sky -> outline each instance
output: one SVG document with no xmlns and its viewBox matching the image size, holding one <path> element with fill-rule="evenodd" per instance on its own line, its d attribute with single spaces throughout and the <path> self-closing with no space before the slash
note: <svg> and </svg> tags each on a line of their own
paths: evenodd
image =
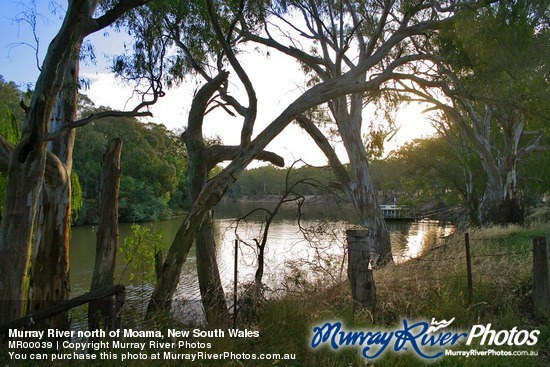
<svg viewBox="0 0 550 367">
<path fill-rule="evenodd" d="M 3 36 L 0 41 L 0 73 L 6 81 L 13 81 L 24 89 L 35 82 L 40 72 L 36 64 L 42 62 L 49 43 L 61 25 L 66 2 L 58 0 L 58 5 L 52 6 L 52 0 L 35 0 L 37 12 L 35 28 L 39 43 L 34 38 L 31 25 L 27 21 L 22 21 L 24 12 L 31 8 L 32 0 L 1 0 L 0 5 L 0 31 Z M 295 61 L 274 51 L 267 57 L 252 50 L 239 56 L 255 87 L 258 97 L 258 117 L 254 132 L 257 134 L 300 94 L 304 84 L 304 77 Z M 124 52 L 124 47 L 128 40 L 127 36 L 110 29 L 93 34 L 88 39 L 94 46 L 96 57 L 96 63 L 81 63 L 80 75 L 91 82 L 88 90 L 81 91 L 89 96 L 97 106 L 108 106 L 114 109 L 132 109 L 137 101 L 132 99 L 132 88 L 120 82 L 109 70 L 109 57 Z M 154 116 L 149 121 L 165 124 L 171 130 L 184 130 L 192 96 L 199 86 L 196 82 L 190 81 L 175 89 L 167 90 L 166 95 L 150 109 Z M 311 165 L 325 165 L 328 161 L 310 138 L 297 125 L 292 124 L 267 147 L 285 158 L 286 166 L 290 165 L 294 160 L 301 159 Z M 430 135 L 434 131 L 426 117 L 422 115 L 422 105 L 408 105 L 399 110 L 396 119 L 399 130 L 393 139 L 386 144 L 386 153 L 411 139 Z M 225 144 L 239 144 L 240 120 L 221 113 L 212 113 L 205 118 L 204 131 L 207 136 L 221 136 Z M 347 162 L 344 149 L 341 145 L 337 145 L 336 150 L 342 161 Z M 38 43 L 38 57 L 34 48 Z"/>
</svg>

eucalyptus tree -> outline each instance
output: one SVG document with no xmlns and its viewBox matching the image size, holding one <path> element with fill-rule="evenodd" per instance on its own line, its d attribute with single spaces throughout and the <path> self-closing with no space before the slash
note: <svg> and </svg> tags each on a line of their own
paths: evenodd
<svg viewBox="0 0 550 367">
<path fill-rule="evenodd" d="M 359 94 L 376 91 L 391 78 L 395 70 L 425 56 L 421 54 L 403 55 L 400 52 L 411 37 L 418 36 L 438 30 L 445 22 L 450 22 L 461 7 L 476 5 L 478 2 L 448 3 L 419 2 L 409 6 L 392 1 L 387 3 L 387 7 L 395 12 L 388 13 L 386 18 L 376 18 L 378 33 L 368 52 L 356 56 L 356 63 L 351 63 L 341 74 L 320 81 L 307 90 L 290 104 L 262 131 L 247 143 L 241 145 L 229 164 L 219 174 L 208 181 L 198 195 L 177 233 L 168 253 L 159 278 L 155 286 L 149 308 L 149 315 L 156 311 L 168 308 L 177 285 L 182 265 L 185 261 L 196 234 L 209 211 L 220 200 L 237 177 L 254 158 L 291 122 L 317 106 L 346 95 Z M 267 14 L 262 8 L 254 7 L 252 3 L 227 4 L 208 1 L 209 8 L 228 12 L 234 16 L 228 19 L 241 19 L 248 10 L 259 16 Z M 236 29 L 233 22 L 229 22 L 227 30 Z M 348 104 L 343 102 L 336 105 L 343 109 Z M 393 16 L 398 13 L 402 15 L 397 22 Z M 359 30 L 352 27 L 349 34 L 353 34 Z M 357 135 L 357 127 L 349 127 Z M 270 65 L 271 69 L 276 69 L 276 65 Z M 228 34 L 229 39 L 236 37 Z"/>
<path fill-rule="evenodd" d="M 378 53 L 381 46 L 390 49 L 395 46 L 385 43 L 401 26 L 406 26 L 413 16 L 419 16 L 423 9 L 416 10 L 404 4 L 400 6 L 390 1 L 383 2 L 371 1 L 354 2 L 329 0 L 327 1 L 292 1 L 266 8 L 271 16 L 264 22 L 262 27 L 250 28 L 245 21 L 241 23 L 241 34 L 244 38 L 275 49 L 297 60 L 308 76 L 310 85 L 335 79 L 354 68 L 362 61 Z M 391 246 L 389 234 L 375 195 L 362 133 L 363 121 L 363 110 L 368 101 L 367 96 L 372 96 L 375 90 L 363 91 L 350 95 L 343 95 L 327 101 L 327 108 L 335 124 L 346 150 L 351 169 L 347 172 L 342 169 L 342 164 L 333 151 L 323 135 L 314 125 L 315 121 L 304 114 L 297 121 L 312 135 L 326 155 L 337 176 L 344 191 L 355 208 L 363 226 L 369 229 L 369 243 L 372 251 L 382 263 L 391 260 Z M 389 58 L 396 55 L 387 55 L 371 65 L 358 75 L 357 82 L 363 82 L 393 62 L 388 69 L 399 67 L 407 63 L 405 58 L 412 55 L 401 55 L 388 62 Z M 398 46 L 391 53 L 397 54 L 404 46 Z M 278 31 L 282 26 L 285 31 Z"/>
<path fill-rule="evenodd" d="M 224 161 L 231 160 L 241 148 L 250 142 L 257 113 L 257 100 L 254 88 L 246 72 L 241 65 L 235 53 L 235 41 L 231 35 L 234 24 L 223 7 L 218 7 L 215 13 L 213 3 L 198 1 L 191 2 L 175 0 L 156 4 L 137 10 L 128 16 L 127 21 L 135 35 L 134 53 L 132 57 L 121 56 L 117 60 L 118 72 L 126 76 L 142 74 L 141 61 L 155 48 L 158 36 L 164 38 L 172 52 L 165 57 L 166 83 L 170 85 L 177 85 L 192 74 L 202 85 L 193 96 L 185 130 L 182 135 L 187 151 L 188 168 L 186 172 L 191 200 L 196 200 L 216 165 Z M 198 229 L 195 240 L 197 271 L 202 301 L 208 320 L 215 318 L 224 318 L 228 311 L 216 259 L 216 245 L 214 239 L 212 213 L 208 212 Z M 217 108 L 223 108 L 229 115 L 242 117 L 241 142 L 240 146 L 228 146 L 216 141 L 210 144 L 203 132 L 203 124 L 206 114 Z M 235 83 L 240 83 L 246 92 L 245 103 L 230 95 L 229 73 L 223 67 L 230 67 L 237 76 Z M 279 166 L 285 165 L 283 159 L 272 152 L 262 151 L 254 158 L 268 161 Z M 158 58 L 159 68 L 164 61 Z M 177 238 L 172 246 L 176 246 Z"/>
<path fill-rule="evenodd" d="M 22 139 L 13 147 L 9 147 L 8 181 L 4 203 L 4 212 L 0 228 L 0 307 L 0 322 L 5 322 L 21 316 L 23 306 L 35 219 L 40 190 L 45 179 L 47 184 L 52 186 L 65 185 L 69 177 L 65 166 L 60 158 L 47 150 L 48 141 L 53 141 L 70 132 L 71 129 L 102 117 L 102 115 L 91 116 L 79 121 L 74 121 L 71 115 L 63 115 L 63 126 L 55 132 L 50 125 L 53 114 L 62 92 L 63 87 L 69 84 L 66 77 L 85 37 L 110 25 L 132 8 L 143 5 L 147 0 L 102 1 L 103 10 L 96 16 L 100 0 L 70 0 L 60 29 L 48 48 L 29 106 L 25 106 L 25 119 L 22 131 Z M 133 115 L 149 114 L 140 110 L 148 104 L 144 102 L 129 113 Z M 55 292 L 50 297 L 57 298 Z"/>
<path fill-rule="evenodd" d="M 548 69 L 547 62 L 550 50 L 548 40 L 548 11 L 550 3 L 546 0 L 536 1 L 500 1 L 492 6 L 467 12 L 451 27 L 442 32 L 441 36 L 426 52 L 437 53 L 440 57 L 433 67 L 439 68 L 436 77 L 419 74 L 414 78 L 402 77 L 413 81 L 415 88 L 405 82 L 401 83 L 403 89 L 411 91 L 422 99 L 433 104 L 434 108 L 443 112 L 444 116 L 436 120 L 437 126 L 447 135 L 461 138 L 454 140 L 454 144 L 467 145 L 476 155 L 483 169 L 486 184 L 480 199 L 471 191 L 472 204 L 479 200 L 478 210 L 472 210 L 472 223 L 522 223 L 524 219 L 524 206 L 518 178 L 518 165 L 527 153 L 545 148 L 543 142 L 550 113 L 548 106 Z"/>
<path fill-rule="evenodd" d="M 269 15 L 262 27 L 250 28 L 245 21 L 241 23 L 240 35 L 246 39 L 277 50 L 297 60 L 308 76 L 310 85 L 333 80 L 358 67 L 366 60 L 373 61 L 357 75 L 356 84 L 373 79 L 386 71 L 414 74 L 416 65 L 420 62 L 433 58 L 412 45 L 429 43 L 438 29 L 430 28 L 419 30 L 414 29 L 431 22 L 449 22 L 448 15 L 464 6 L 480 4 L 467 3 L 418 1 L 363 1 L 327 0 L 323 1 L 290 1 L 270 7 L 266 10 Z M 390 109 L 397 97 L 389 92 L 384 93 L 377 87 L 352 94 L 342 95 L 327 101 L 326 108 L 330 115 L 329 120 L 334 122 L 347 153 L 351 169 L 346 173 L 324 134 L 316 125 L 326 123 L 326 117 L 319 119 L 317 113 L 302 114 L 297 120 L 314 139 L 326 155 L 350 201 L 354 205 L 363 226 L 369 229 L 369 243 L 378 263 L 382 264 L 391 261 L 391 246 L 389 233 L 378 204 L 372 182 L 367 151 L 363 138 L 365 108 L 370 104 L 377 109 Z M 375 133 L 371 130 L 367 135 Z"/>
<path fill-rule="evenodd" d="M 27 312 L 31 314 L 42 309 L 52 306 L 61 300 L 67 300 L 70 294 L 69 261 L 70 230 L 71 222 L 71 189 L 72 155 L 75 133 L 75 129 L 70 129 L 66 134 L 48 144 L 47 150 L 58 157 L 60 170 L 64 178 L 56 185 L 51 185 L 44 181 L 38 199 L 34 231 L 33 236 L 34 242 L 29 281 Z M 73 53 L 66 69 L 62 87 L 55 105 L 50 124 L 50 131 L 57 131 L 68 121 L 74 120 L 76 116 L 78 75 L 78 62 L 80 45 L 74 45 L 77 51 Z M 69 324 L 68 316 L 66 312 L 46 321 L 45 328 L 56 328 L 63 329 L 68 328 Z"/>
</svg>

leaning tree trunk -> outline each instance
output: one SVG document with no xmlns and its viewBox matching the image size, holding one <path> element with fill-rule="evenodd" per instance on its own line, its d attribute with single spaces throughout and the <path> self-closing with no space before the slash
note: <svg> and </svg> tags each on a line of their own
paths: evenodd
<svg viewBox="0 0 550 367">
<path fill-rule="evenodd" d="M 197 273 L 202 303 L 205 311 L 207 321 L 222 320 L 227 316 L 228 311 L 216 257 L 216 245 L 213 233 L 213 222 L 212 213 L 210 210 L 206 215 L 196 235 L 195 242 Z M 193 202 L 197 199 L 207 180 L 209 169 L 205 155 L 205 148 L 202 142 L 202 133 L 198 142 L 193 140 L 200 136 L 192 137 L 189 130 L 184 134 L 188 155 L 189 167 L 188 172 L 190 188 L 190 196 Z"/>
<path fill-rule="evenodd" d="M 49 143 L 48 150 L 57 156 L 63 165 L 65 180 L 57 186 L 52 186 L 44 182 L 40 200 L 37 210 L 36 228 L 34 235 L 34 255 L 32 261 L 29 288 L 27 314 L 53 306 L 56 302 L 68 300 L 70 295 L 69 258 L 71 215 L 71 191 L 70 178 L 72 166 L 72 154 L 75 136 L 75 132 L 72 128 L 60 139 Z M 55 131 L 61 128 L 66 122 L 76 120 L 77 102 L 78 68 L 78 52 L 76 52 L 66 73 L 63 88 L 59 95 L 51 123 L 51 130 Z M 68 329 L 69 325 L 68 315 L 66 312 L 44 321 L 42 326 L 46 328 Z"/>
<path fill-rule="evenodd" d="M 201 296 L 207 319 L 210 322 L 216 320 L 222 321 L 227 319 L 228 312 L 227 305 L 218 267 L 216 256 L 216 246 L 213 234 L 213 225 L 212 212 L 208 212 L 195 238 L 197 271 Z"/>
<path fill-rule="evenodd" d="M 378 88 L 380 84 L 388 79 L 390 74 L 385 74 L 362 83 L 356 83 L 357 74 L 362 72 L 362 68 L 369 65 L 365 64 L 360 67 L 333 80 L 321 83 L 305 92 L 290 105 L 257 136 L 251 143 L 241 147 L 236 155 L 232 157 L 232 162 L 215 177 L 208 181 L 195 201 L 177 232 L 163 264 L 161 274 L 155 285 L 147 311 L 147 318 L 152 317 L 155 313 L 168 311 L 170 307 L 172 298 L 177 286 L 182 266 L 186 259 L 196 234 L 206 215 L 221 199 L 228 189 L 235 181 L 238 175 L 243 171 L 288 124 L 305 111 L 340 95 Z"/>
</svg>

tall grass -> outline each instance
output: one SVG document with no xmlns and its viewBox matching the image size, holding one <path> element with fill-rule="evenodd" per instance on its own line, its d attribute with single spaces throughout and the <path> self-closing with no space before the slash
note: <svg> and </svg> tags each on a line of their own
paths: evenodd
<svg viewBox="0 0 550 367">
<path fill-rule="evenodd" d="M 262 330 L 269 330 L 288 316 L 282 316 L 273 311 L 285 309 L 284 315 L 300 315 L 293 319 L 294 327 L 278 339 L 288 341 L 292 345 L 298 343 L 307 344 L 312 325 L 318 325 L 328 320 L 339 320 L 349 328 L 376 330 L 395 327 L 405 318 L 411 320 L 454 319 L 453 328 L 468 330 L 474 325 L 491 323 L 493 329 L 539 329 L 541 333 L 535 350 L 539 351 L 539 357 L 471 357 L 467 359 L 458 357 L 444 357 L 432 365 L 441 366 L 539 366 L 550 365 L 550 329 L 548 325 L 548 318 L 535 314 L 531 301 L 532 277 L 532 237 L 550 234 L 550 223 L 536 223 L 527 227 L 513 226 L 473 229 L 469 231 L 472 263 L 473 291 L 471 302 L 468 295 L 464 233 L 457 233 L 447 239 L 444 244 L 427 252 L 420 258 L 397 265 L 392 265 L 375 271 L 377 294 L 377 308 L 375 316 L 367 312 L 354 315 L 351 308 L 351 298 L 347 283 L 339 284 L 313 292 L 317 288 L 313 286 L 306 292 L 294 297 L 288 296 L 271 301 L 270 307 L 264 310 Z M 300 355 L 302 365 L 313 366 L 347 366 L 364 365 L 365 361 L 359 356 L 357 350 L 337 351 L 324 350 L 318 351 L 305 348 Z M 406 366 L 423 365 L 427 363 L 410 353 L 390 353 L 372 363 L 378 366 Z"/>
<path fill-rule="evenodd" d="M 388 352 L 374 361 L 367 361 L 360 356 L 358 349 L 344 348 L 334 351 L 325 347 L 313 350 L 309 346 L 313 326 L 321 325 L 327 321 L 340 321 L 348 329 L 374 330 L 393 329 L 405 319 L 418 321 L 435 319 L 439 320 L 455 318 L 452 328 L 468 331 L 473 325 L 491 323 L 493 329 L 537 329 L 541 331 L 537 347 L 539 357 L 444 357 L 430 364 L 434 366 L 550 366 L 550 330 L 547 317 L 538 315 L 534 312 L 531 299 L 532 281 L 532 237 L 537 236 L 549 236 L 550 223 L 536 223 L 526 227 L 513 226 L 470 229 L 473 282 L 473 293 L 470 301 L 467 286 L 464 233 L 457 233 L 446 239 L 443 244 L 427 252 L 420 258 L 374 271 L 377 291 L 377 309 L 374 315 L 367 311 L 354 313 L 348 283 L 316 277 L 309 283 L 302 280 L 297 288 L 287 283 L 285 294 L 264 301 L 258 314 L 248 322 L 241 322 L 239 329 L 260 330 L 260 338 L 227 338 L 197 339 L 202 342 L 210 342 L 212 347 L 206 351 L 210 353 L 296 353 L 296 360 L 282 360 L 278 361 L 216 360 L 194 362 L 174 361 L 133 361 L 131 366 L 304 366 L 327 367 L 370 366 L 421 366 L 427 363 L 411 352 Z M 184 327 L 167 320 L 159 320 L 155 323 L 145 326 L 148 330 Z M 227 328 L 227 325 L 209 325 L 210 329 Z M 111 361 L 109 365 L 129 365 L 125 363 Z M 472 348 L 461 344 L 452 349 Z"/>
</svg>

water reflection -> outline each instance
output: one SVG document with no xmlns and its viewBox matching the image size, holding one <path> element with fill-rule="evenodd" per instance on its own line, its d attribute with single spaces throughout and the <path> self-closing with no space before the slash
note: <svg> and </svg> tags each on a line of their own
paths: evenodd
<svg viewBox="0 0 550 367">
<path fill-rule="evenodd" d="M 328 261 L 335 261 L 339 266 L 344 254 L 345 229 L 352 225 L 353 208 L 342 213 L 326 205 L 315 205 L 307 208 L 302 218 L 302 225 L 310 229 L 307 241 L 297 224 L 295 208 L 291 206 L 284 208 L 271 226 L 265 256 L 264 282 L 272 289 L 277 289 L 283 280 L 290 261 L 296 266 L 316 266 L 321 271 Z M 388 222 L 391 237 L 393 254 L 396 262 L 402 262 L 418 256 L 427 248 L 437 245 L 454 230 L 454 226 L 427 221 L 425 222 Z M 236 204 L 232 203 L 219 206 L 215 210 L 218 264 L 224 287 L 229 295 L 233 288 L 234 257 L 235 253 L 234 247 L 236 220 L 254 208 L 254 204 Z M 71 277 L 73 296 L 88 291 L 92 275 L 95 254 L 96 228 L 89 226 L 73 228 L 71 243 Z M 200 300 L 195 266 L 194 247 L 184 264 L 175 299 Z M 240 283 L 252 281 L 256 270 L 256 248 L 240 243 L 239 248 L 238 277 Z M 265 214 L 251 218 L 245 223 L 241 223 L 237 232 L 238 236 L 250 244 L 254 244 L 254 238 L 259 240 Z M 154 224 L 162 229 L 164 237 L 165 254 L 183 219 L 179 218 Z M 129 284 L 129 275 L 123 258 L 120 253 L 114 282 L 125 284 Z M 119 239 L 121 244 L 131 232 L 130 224 L 120 224 Z M 150 285 L 136 287 L 142 289 L 139 299 L 146 299 L 143 290 L 150 292 Z"/>
<path fill-rule="evenodd" d="M 441 244 L 444 238 L 452 234 L 455 229 L 454 225 L 442 223 L 435 221 L 403 222 L 390 222 L 387 223 L 389 227 L 392 246 L 393 258 L 396 263 L 401 263 L 420 256 L 425 250 Z"/>
</svg>

